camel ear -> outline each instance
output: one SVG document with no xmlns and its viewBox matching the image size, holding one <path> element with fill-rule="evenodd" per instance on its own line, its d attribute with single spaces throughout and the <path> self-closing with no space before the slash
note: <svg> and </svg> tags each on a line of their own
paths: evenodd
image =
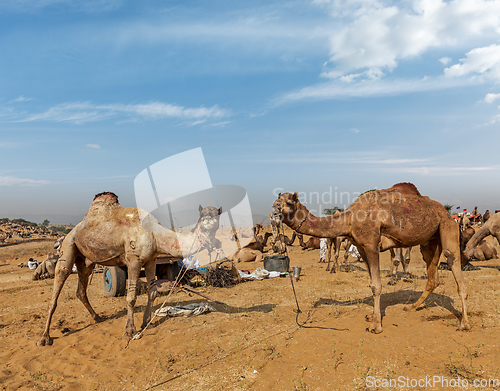
<svg viewBox="0 0 500 391">
<path fill-rule="evenodd" d="M 203 208 L 200 204 L 199 207 L 199 211 L 200 215 L 201 213 L 203 209 Z"/>
<path fill-rule="evenodd" d="M 221 215 L 222 213 L 222 208 L 221 206 L 218 210 L 218 214 Z"/>
<path fill-rule="evenodd" d="M 298 199 L 298 192 L 295 192 L 293 195 L 292 199 L 295 201 L 299 200 Z"/>
<path fill-rule="evenodd" d="M 278 196 L 278 198 L 280 198 L 282 193 L 280 192 Z"/>
</svg>

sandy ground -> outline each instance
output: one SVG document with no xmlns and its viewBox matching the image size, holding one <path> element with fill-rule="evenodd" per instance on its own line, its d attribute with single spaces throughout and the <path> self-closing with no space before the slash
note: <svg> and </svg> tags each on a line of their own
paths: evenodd
<svg viewBox="0 0 500 391">
<path fill-rule="evenodd" d="M 326 273 L 324 264 L 318 264 L 319 250 L 305 251 L 296 245 L 290 248 L 291 265 L 303 267 L 301 279 L 294 286 L 301 313 L 296 315 L 297 306 L 289 277 L 243 283 L 231 288 L 197 288 L 203 293 L 226 304 L 215 306 L 219 311 L 189 318 L 160 318 L 145 332 L 142 339 L 128 343 L 123 339 L 126 315 L 124 297 L 105 298 L 101 274 L 95 274 L 89 289 L 89 298 L 97 312 L 107 318 L 103 323 L 95 324 L 76 296 L 77 275 L 71 275 L 62 292 L 52 324 L 53 346 L 36 347 L 44 326 L 53 280 L 31 281 L 32 271 L 16 266 L 30 257 L 42 259 L 52 247 L 52 242 L 40 242 L 0 248 L 0 384 L 3 390 L 279 390 L 454 389 L 452 379 L 469 380 L 469 390 L 474 383 L 486 385 L 489 379 L 500 379 L 500 263 L 497 259 L 478 264 L 482 270 L 464 273 L 469 289 L 469 314 L 472 327 L 471 332 L 459 332 L 460 306 L 454 280 L 450 271 L 439 271 L 442 283 L 417 312 L 403 312 L 403 305 L 416 301 L 425 285 L 425 266 L 418 247 L 413 249 L 410 270 L 416 277 L 411 284 L 400 280 L 394 287 L 387 284 L 390 261 L 388 251 L 381 256 L 383 333 L 376 335 L 367 333 L 365 318 L 372 310 L 373 303 L 365 265 L 350 257 L 351 272 Z M 204 301 L 199 297 L 180 292 L 171 296 L 168 303 L 173 305 Z M 141 294 L 138 299 L 135 318 L 137 327 L 141 324 L 146 296 Z M 263 264 L 237 264 L 239 269 L 255 269 Z M 166 298 L 160 296 L 154 304 L 157 309 Z M 486 386 L 480 389 L 500 389 Z"/>
</svg>

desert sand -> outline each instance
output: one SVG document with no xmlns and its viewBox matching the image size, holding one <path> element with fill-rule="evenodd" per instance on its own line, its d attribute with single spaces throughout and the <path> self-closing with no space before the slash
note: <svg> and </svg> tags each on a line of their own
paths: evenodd
<svg viewBox="0 0 500 391">
<path fill-rule="evenodd" d="M 418 247 L 412 249 L 410 270 L 415 276 L 412 283 L 399 280 L 395 286 L 387 285 L 390 260 L 388 251 L 381 255 L 383 333 L 377 335 L 366 332 L 365 316 L 372 312 L 373 302 L 365 265 L 349 257 L 350 272 L 325 273 L 326 264 L 318 264 L 319 250 L 305 251 L 297 245 L 288 248 L 292 266 L 302 266 L 301 280 L 292 284 L 288 277 L 245 282 L 230 288 L 196 288 L 201 293 L 226 304 L 212 304 L 217 311 L 195 317 L 157 318 L 140 339 L 128 342 L 122 338 L 126 319 L 126 297 L 107 298 L 104 294 L 102 274 L 94 274 L 89 290 L 89 298 L 97 313 L 106 317 L 104 322 L 95 324 L 76 296 L 77 275 L 72 273 L 62 291 L 52 325 L 53 346 L 36 347 L 44 327 L 53 280 L 31 281 L 33 271 L 16 266 L 32 257 L 41 261 L 52 248 L 53 242 L 35 242 L 0 248 L 0 383 L 3 390 L 287 390 L 452 389 L 452 379 L 486 385 L 490 379 L 500 379 L 500 259 L 474 263 L 482 269 L 463 273 L 470 292 L 468 306 L 472 328 L 471 332 L 459 332 L 460 306 L 455 282 L 450 271 L 438 271 L 442 283 L 416 312 L 404 312 L 403 307 L 419 298 L 426 281 L 426 269 Z M 198 296 L 179 292 L 169 296 L 168 305 L 174 305 L 208 301 Z M 140 325 L 147 295 L 141 294 L 136 305 L 136 324 Z M 239 263 L 237 267 L 245 271 L 262 267 L 262 263 Z M 166 298 L 161 296 L 155 300 L 155 308 L 159 308 Z M 293 287 L 301 311 L 298 315 Z M 500 389 L 490 385 L 483 390 Z M 497 245 L 490 236 L 487 241 Z"/>
</svg>

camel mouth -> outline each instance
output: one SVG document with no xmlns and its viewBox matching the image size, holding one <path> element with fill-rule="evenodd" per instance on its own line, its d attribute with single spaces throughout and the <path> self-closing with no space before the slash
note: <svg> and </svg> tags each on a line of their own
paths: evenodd
<svg viewBox="0 0 500 391">
<path fill-rule="evenodd" d="M 216 226 L 217 222 L 217 219 L 215 218 L 211 218 L 213 219 L 204 219 L 202 222 L 202 227 L 205 229 L 209 230 Z"/>
</svg>

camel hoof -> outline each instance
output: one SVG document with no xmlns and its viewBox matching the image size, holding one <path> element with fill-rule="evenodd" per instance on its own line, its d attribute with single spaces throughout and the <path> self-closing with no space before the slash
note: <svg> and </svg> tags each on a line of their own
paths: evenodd
<svg viewBox="0 0 500 391">
<path fill-rule="evenodd" d="M 94 319 L 95 323 L 100 323 L 106 320 L 106 317 L 97 315 Z"/>
<path fill-rule="evenodd" d="M 43 337 L 37 342 L 37 346 L 49 346 L 53 344 L 53 339 L 50 337 Z"/>
<path fill-rule="evenodd" d="M 368 328 L 366 328 L 366 331 L 371 333 L 374 334 L 380 334 L 383 330 L 381 325 L 378 325 L 374 326 L 372 325 Z"/>
<path fill-rule="evenodd" d="M 396 285 L 397 281 L 396 279 L 392 278 L 388 281 L 388 285 Z"/>
<path fill-rule="evenodd" d="M 471 329 L 470 325 L 469 324 L 463 325 L 465 324 L 461 324 L 458 330 L 457 328 L 457 331 L 470 331 Z"/>
<path fill-rule="evenodd" d="M 413 279 L 409 278 L 403 278 L 403 282 L 409 283 L 413 283 Z"/>
<path fill-rule="evenodd" d="M 403 309 L 404 311 L 411 312 L 416 310 L 416 308 L 412 305 L 408 305 L 410 306 L 405 306 Z"/>
<path fill-rule="evenodd" d="M 372 314 L 368 315 L 366 315 L 365 318 L 366 321 L 369 322 L 373 322 L 374 315 Z"/>
<path fill-rule="evenodd" d="M 131 331 L 126 331 L 123 336 L 123 338 L 127 340 L 131 340 L 134 336 L 137 333 L 135 329 Z"/>
</svg>

